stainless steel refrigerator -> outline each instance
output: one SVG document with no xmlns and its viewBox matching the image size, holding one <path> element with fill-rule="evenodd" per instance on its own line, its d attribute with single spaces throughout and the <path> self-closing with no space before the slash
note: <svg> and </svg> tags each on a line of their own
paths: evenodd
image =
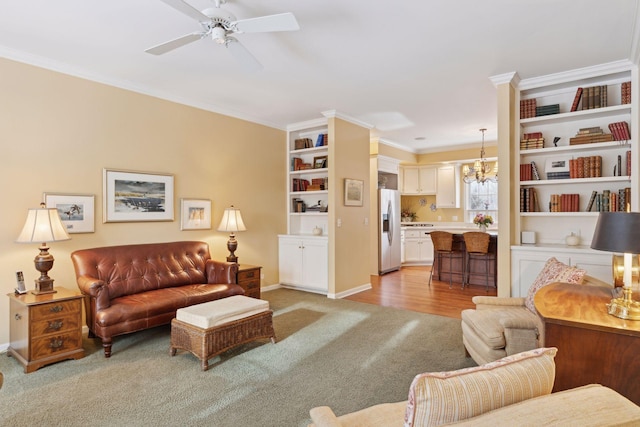
<svg viewBox="0 0 640 427">
<path fill-rule="evenodd" d="M 378 208 L 379 214 L 378 218 L 379 264 L 379 271 L 381 274 L 400 269 L 401 261 L 401 243 L 400 222 L 401 218 L 400 211 L 400 194 L 398 190 L 384 189 L 378 189 Z"/>
</svg>

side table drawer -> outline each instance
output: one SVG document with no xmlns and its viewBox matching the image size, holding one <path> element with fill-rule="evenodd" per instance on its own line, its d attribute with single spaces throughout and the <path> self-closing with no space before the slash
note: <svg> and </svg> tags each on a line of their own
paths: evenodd
<svg viewBox="0 0 640 427">
<path fill-rule="evenodd" d="M 257 269 L 254 269 L 243 271 L 238 272 L 237 279 L 238 283 L 254 279 L 259 281 L 259 275 L 260 269 L 256 268 Z"/>
<path fill-rule="evenodd" d="M 57 317 L 71 313 L 80 313 L 81 309 L 81 299 L 74 299 L 76 300 L 61 301 L 48 304 L 42 304 L 34 306 L 31 309 L 32 321 L 37 321 L 46 318 Z"/>
<path fill-rule="evenodd" d="M 37 337 L 48 334 L 65 332 L 69 330 L 78 330 L 80 327 L 81 318 L 76 312 L 73 315 L 61 316 L 49 319 L 35 320 L 31 323 L 31 337 Z"/>
<path fill-rule="evenodd" d="M 32 341 L 32 359 L 39 359 L 48 356 L 54 356 L 59 353 L 63 353 L 81 348 L 82 342 L 81 333 L 78 331 L 74 331 L 63 334 L 51 335 L 37 338 Z"/>
</svg>

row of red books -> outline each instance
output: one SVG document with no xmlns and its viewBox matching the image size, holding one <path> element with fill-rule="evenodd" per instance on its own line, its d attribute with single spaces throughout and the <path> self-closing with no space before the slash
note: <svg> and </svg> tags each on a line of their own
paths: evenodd
<svg viewBox="0 0 640 427">
<path fill-rule="evenodd" d="M 586 156 L 569 160 L 569 178 L 591 178 L 602 177 L 602 156 Z"/>
<path fill-rule="evenodd" d="M 553 194 L 550 196 L 549 209 L 550 212 L 579 212 L 579 194 Z"/>
<path fill-rule="evenodd" d="M 631 139 L 630 134 L 629 125 L 625 120 L 620 122 L 615 122 L 608 125 L 610 131 L 613 136 L 614 140 L 619 141 L 627 141 Z"/>
</svg>

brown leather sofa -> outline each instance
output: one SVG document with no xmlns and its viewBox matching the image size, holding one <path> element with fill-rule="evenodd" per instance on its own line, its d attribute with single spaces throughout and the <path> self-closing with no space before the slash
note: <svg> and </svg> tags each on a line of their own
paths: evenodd
<svg viewBox="0 0 640 427">
<path fill-rule="evenodd" d="M 232 296 L 245 294 L 243 288 L 236 284 L 237 264 L 211 260 L 208 243 L 195 241 L 113 246 L 79 250 L 71 254 L 77 278 L 77 284 L 85 299 L 86 320 L 90 337 L 101 337 L 105 357 L 111 357 L 112 337 L 170 323 L 179 308 Z"/>
</svg>

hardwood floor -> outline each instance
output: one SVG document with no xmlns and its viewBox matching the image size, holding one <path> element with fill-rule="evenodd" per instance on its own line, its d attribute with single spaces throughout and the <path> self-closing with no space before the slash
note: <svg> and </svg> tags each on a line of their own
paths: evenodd
<svg viewBox="0 0 640 427">
<path fill-rule="evenodd" d="M 454 283 L 450 290 L 449 283 L 432 280 L 431 287 L 428 283 L 430 266 L 411 266 L 403 267 L 398 271 L 379 276 L 371 276 L 372 289 L 344 298 L 349 300 L 392 307 L 455 318 L 460 318 L 462 309 L 474 308 L 471 298 L 476 295 L 485 295 L 494 296 L 498 293 L 495 288 L 489 287 L 488 291 L 482 286 L 472 285 L 461 289 L 461 285 Z"/>
</svg>

